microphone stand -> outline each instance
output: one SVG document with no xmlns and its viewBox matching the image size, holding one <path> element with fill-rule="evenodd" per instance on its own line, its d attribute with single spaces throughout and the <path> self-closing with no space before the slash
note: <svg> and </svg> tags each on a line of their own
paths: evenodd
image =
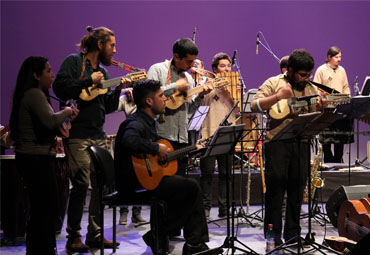
<svg viewBox="0 0 370 255">
<path fill-rule="evenodd" d="M 280 63 L 280 59 L 274 54 L 270 48 L 271 47 L 267 47 L 259 40 L 258 39 L 258 44 L 259 44 L 265 48 L 271 55 L 272 56 L 273 56 L 275 60 L 279 63 Z M 266 40 L 262 32 L 259 32 L 265 40 L 266 42 Z"/>
<path fill-rule="evenodd" d="M 242 75 L 241 72 L 238 59 L 236 53 L 235 55 L 235 59 L 234 63 L 237 70 L 239 74 L 239 78 L 241 86 L 241 91 L 240 89 L 241 97 L 241 108 L 240 106 L 241 112 L 240 110 L 241 118 L 241 123 L 244 123 L 243 115 L 246 102 L 244 102 L 244 93 L 246 93 L 246 86 Z M 239 209 L 238 216 L 242 216 L 245 221 L 252 227 L 256 227 L 256 226 L 252 221 L 256 219 L 257 220 L 261 222 L 263 222 L 263 217 L 259 217 L 257 214 L 261 211 L 263 214 L 263 208 L 259 210 L 250 215 L 247 215 L 244 211 L 243 207 L 243 203 L 241 201 L 241 206 Z M 243 175 L 244 165 L 243 160 L 244 156 L 243 139 L 243 135 L 240 142 L 241 153 L 240 158 L 241 163 L 240 161 L 241 176 Z M 252 156 L 248 160 L 248 172 L 250 173 L 250 161 L 252 160 Z M 249 187 L 247 191 L 247 195 L 249 198 Z M 250 182 L 250 179 L 248 180 L 248 186 Z M 254 147 L 253 152 L 255 152 L 255 148 Z M 262 206 L 263 207 L 264 202 L 263 200 Z M 247 205 L 247 208 L 249 208 L 249 205 Z M 249 174 L 248 177 L 249 179 L 250 175 Z M 237 53 L 237 50 L 234 51 Z M 248 219 L 251 218 L 251 220 Z M 261 153 L 263 152 L 258 152 Z"/>
</svg>

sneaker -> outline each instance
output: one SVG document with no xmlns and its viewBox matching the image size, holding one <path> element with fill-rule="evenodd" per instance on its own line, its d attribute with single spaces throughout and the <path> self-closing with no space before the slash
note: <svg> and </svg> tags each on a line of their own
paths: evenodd
<svg viewBox="0 0 370 255">
<path fill-rule="evenodd" d="M 189 255 L 193 254 L 207 250 L 209 250 L 209 248 L 205 243 L 201 243 L 197 245 L 191 245 L 187 243 L 185 243 L 183 247 L 182 254 L 185 255 Z"/>
<path fill-rule="evenodd" d="M 134 223 L 140 223 L 138 224 L 142 223 L 146 223 L 146 220 L 140 215 L 142 214 L 135 214 L 137 215 L 132 215 L 131 222 Z"/>
<path fill-rule="evenodd" d="M 127 225 L 127 212 L 122 212 L 121 214 L 120 212 L 120 216 L 119 223 L 121 225 Z"/>
</svg>

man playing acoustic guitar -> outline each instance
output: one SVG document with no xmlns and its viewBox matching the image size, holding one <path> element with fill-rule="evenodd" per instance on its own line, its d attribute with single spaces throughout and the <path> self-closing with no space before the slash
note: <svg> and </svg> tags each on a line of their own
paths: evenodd
<svg viewBox="0 0 370 255">
<path fill-rule="evenodd" d="M 116 182 L 117 190 L 122 194 L 128 195 L 144 187 L 135 175 L 132 157 L 133 155 L 144 154 L 149 158 L 152 155 L 157 157 L 156 162 L 166 162 L 169 154 L 169 148 L 167 145 L 155 142 L 160 139 L 156 131 L 157 122 L 154 118 L 159 114 L 164 113 L 166 97 L 161 89 L 161 82 L 150 80 L 139 82 L 134 88 L 133 92 L 135 104 L 137 105 L 137 111 L 126 119 L 120 126 L 117 134 L 114 152 L 115 156 Z M 183 254 L 191 254 L 209 249 L 205 243 L 209 241 L 208 232 L 208 228 L 202 202 L 202 194 L 199 185 L 196 180 L 176 175 L 171 176 L 164 176 L 160 181 L 157 187 L 153 187 L 152 192 L 157 198 L 166 202 L 167 206 L 166 217 L 160 219 L 158 224 L 160 237 L 159 244 L 159 254 L 165 254 L 167 245 L 167 238 L 165 237 L 175 229 L 184 229 L 184 235 L 186 242 L 183 248 Z M 151 230 L 143 236 L 145 243 L 155 251 L 155 243 Z M 152 168 L 152 174 L 155 175 L 156 169 Z"/>
<path fill-rule="evenodd" d="M 116 51 L 115 44 L 115 37 L 113 32 L 107 28 L 103 27 L 93 28 L 89 26 L 87 29 L 88 33 L 82 38 L 80 46 L 81 54 L 72 54 L 65 59 L 56 77 L 53 87 L 54 92 L 60 99 L 67 100 L 71 98 L 78 100 L 79 116 L 73 121 L 70 135 L 65 144 L 66 152 L 69 164 L 71 181 L 73 186 L 69 198 L 67 230 L 68 234 L 66 247 L 68 251 L 77 252 L 87 252 L 89 248 L 100 247 L 100 222 L 99 199 L 95 174 L 87 148 L 92 145 L 105 146 L 106 135 L 103 129 L 106 114 L 113 112 L 117 109 L 122 86 L 129 83 L 130 80 L 123 78 L 120 85 L 114 91 L 108 90 L 107 94 L 98 95 L 93 99 L 89 101 L 84 101 L 80 99 L 81 92 L 94 84 L 98 84 L 105 80 L 109 80 L 109 75 L 106 69 L 99 64 L 101 63 L 106 66 L 111 65 L 112 58 Z M 82 242 L 80 233 L 81 227 L 81 220 L 83 213 L 83 207 L 90 179 L 92 188 L 90 204 L 89 205 L 89 219 L 88 232 L 86 236 L 86 245 Z M 104 244 L 106 248 L 112 247 L 113 243 L 105 239 Z"/>
</svg>

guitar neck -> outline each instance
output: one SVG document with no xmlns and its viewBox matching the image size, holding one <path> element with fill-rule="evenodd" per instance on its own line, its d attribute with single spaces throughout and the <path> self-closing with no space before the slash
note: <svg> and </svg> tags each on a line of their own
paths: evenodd
<svg viewBox="0 0 370 255">
<path fill-rule="evenodd" d="M 194 95 L 198 94 L 202 92 L 205 85 L 200 85 L 202 86 L 198 86 L 187 91 L 187 97 L 190 97 Z"/>
<path fill-rule="evenodd" d="M 101 82 L 101 88 L 108 88 L 114 86 L 119 85 L 121 80 L 124 76 L 123 77 L 119 77 L 108 80 L 105 80 Z"/>
<path fill-rule="evenodd" d="M 190 145 L 192 146 L 185 147 L 181 149 L 176 150 L 169 153 L 168 154 L 168 162 L 175 160 L 182 157 L 192 150 L 196 149 L 196 145 Z"/>
</svg>

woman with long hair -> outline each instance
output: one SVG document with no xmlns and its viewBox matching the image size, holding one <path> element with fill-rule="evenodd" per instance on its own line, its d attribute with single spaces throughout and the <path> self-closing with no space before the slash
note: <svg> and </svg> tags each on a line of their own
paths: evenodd
<svg viewBox="0 0 370 255">
<path fill-rule="evenodd" d="M 54 75 L 51 70 L 51 66 L 46 58 L 37 56 L 30 56 L 23 63 L 18 74 L 13 100 L 12 109 L 10 119 L 10 133 L 11 137 L 15 142 L 15 155 L 17 168 L 23 173 L 29 195 L 30 207 L 30 213 L 27 225 L 26 236 L 26 243 L 27 255 L 38 254 L 55 254 L 56 250 L 55 227 L 57 211 L 57 185 L 55 172 L 56 140 L 56 136 L 58 128 L 67 118 L 72 118 L 79 112 L 67 106 L 61 111 L 55 113 L 50 102 L 49 89 L 51 86 Z"/>
</svg>

